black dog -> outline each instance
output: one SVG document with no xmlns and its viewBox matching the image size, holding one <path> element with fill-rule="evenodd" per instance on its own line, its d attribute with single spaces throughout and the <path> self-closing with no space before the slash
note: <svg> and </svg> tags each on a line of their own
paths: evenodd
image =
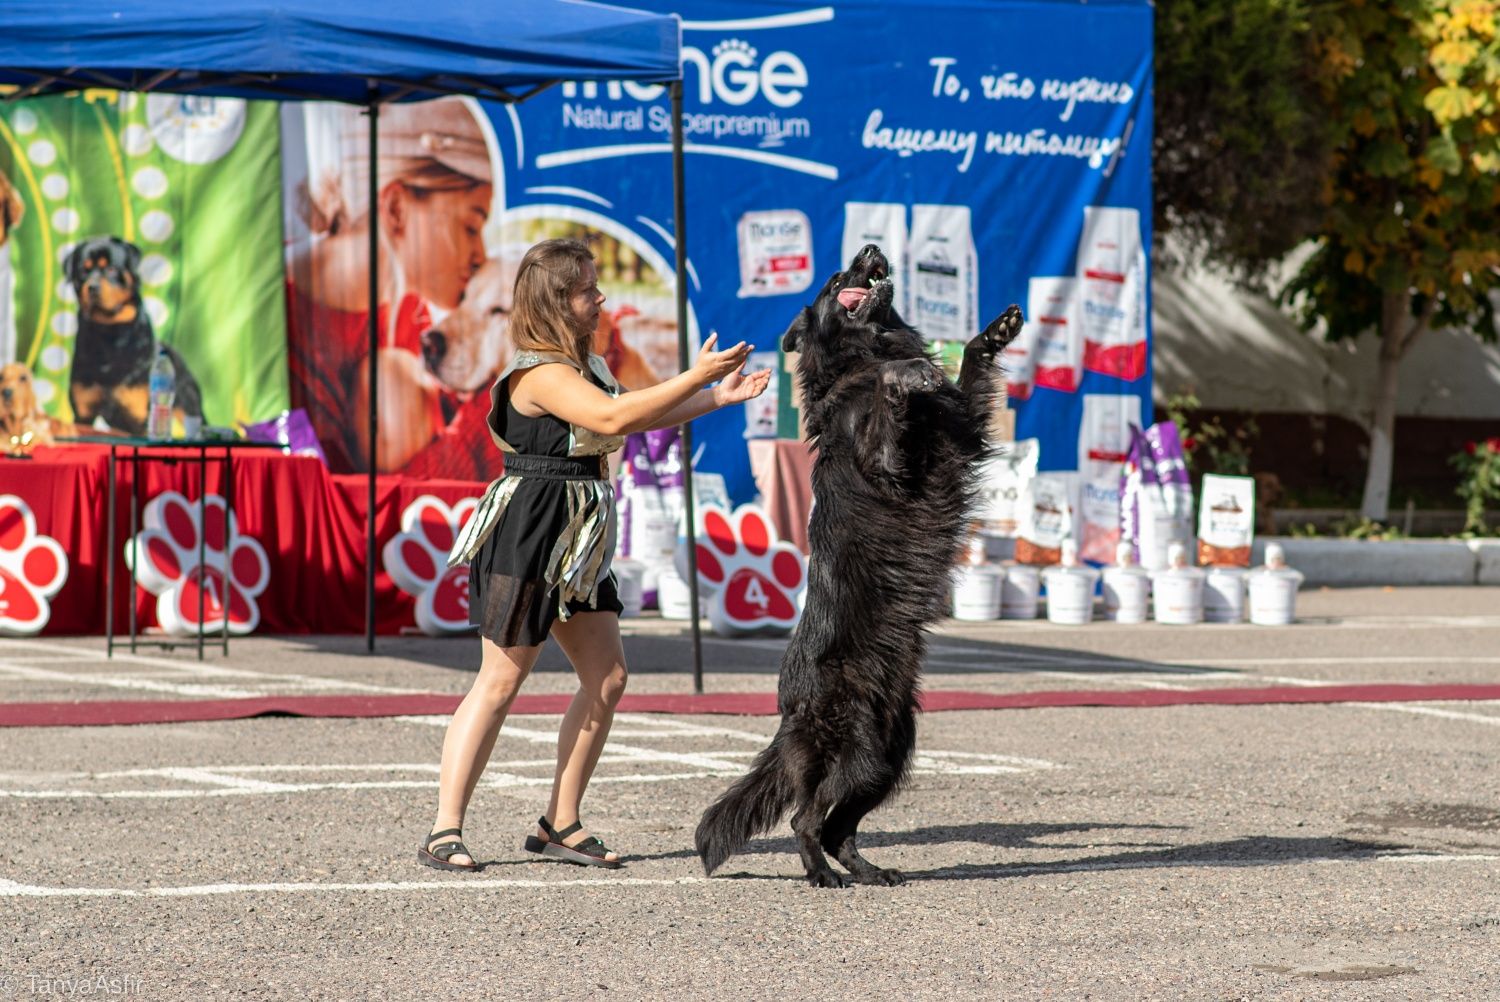
<svg viewBox="0 0 1500 1002">
<path fill-rule="evenodd" d="M 113 429 L 137 436 L 146 434 L 149 409 L 149 373 L 159 345 L 140 296 L 140 249 L 122 239 L 111 237 L 93 237 L 79 244 L 67 257 L 64 270 L 78 301 L 78 328 L 69 386 L 70 401 L 78 424 L 87 426 L 100 417 Z M 164 344 L 175 370 L 174 412 L 179 420 L 184 416 L 202 417 L 201 390 L 182 356 Z"/>
<path fill-rule="evenodd" d="M 798 368 L 808 436 L 816 439 L 817 455 L 812 476 L 815 506 L 809 530 L 812 553 L 806 611 L 783 658 L 779 683 L 780 728 L 753 768 L 706 811 L 696 832 L 696 848 L 710 874 L 753 835 L 771 828 L 789 808 L 808 880 L 813 886 L 842 887 L 848 882 L 825 857 L 832 854 L 859 883 L 893 885 L 905 880 L 898 871 L 872 865 L 856 849 L 856 826 L 904 782 L 914 744 L 917 697 L 927 627 L 947 614 L 953 566 L 975 502 L 976 464 L 989 453 L 987 434 L 999 373 L 994 358 L 1022 329 L 1021 311 L 1013 305 L 967 345 L 957 384 L 945 377 L 920 336 L 894 315 L 887 260 L 872 244 L 829 281 L 783 336 L 783 348 L 801 352 Z"/>
</svg>

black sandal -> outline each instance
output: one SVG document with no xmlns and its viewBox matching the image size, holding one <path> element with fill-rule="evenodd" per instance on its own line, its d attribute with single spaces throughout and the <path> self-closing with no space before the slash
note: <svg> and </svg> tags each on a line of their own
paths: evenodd
<svg viewBox="0 0 1500 1002">
<path fill-rule="evenodd" d="M 427 866 L 442 870 L 457 871 L 475 871 L 479 869 L 477 862 L 468 864 L 449 862 L 453 856 L 461 854 L 474 858 L 472 853 L 466 848 L 460 838 L 441 838 L 445 836 L 461 836 L 461 829 L 453 828 L 438 832 L 432 832 L 419 848 L 418 855 L 419 862 Z M 438 840 L 434 848 L 434 840 Z"/>
<path fill-rule="evenodd" d="M 525 851 L 580 865 L 610 868 L 621 868 L 622 861 L 606 859 L 606 854 L 610 851 L 599 838 L 591 836 L 572 846 L 563 845 L 561 840 L 583 829 L 582 821 L 578 821 L 561 832 L 555 831 L 544 816 L 538 819 L 538 825 L 548 836 L 547 841 L 529 835 L 522 846 Z"/>
</svg>

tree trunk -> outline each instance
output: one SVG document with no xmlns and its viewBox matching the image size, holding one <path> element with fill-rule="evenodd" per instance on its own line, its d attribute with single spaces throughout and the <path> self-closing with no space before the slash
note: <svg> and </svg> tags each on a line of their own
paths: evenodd
<svg viewBox="0 0 1500 1002">
<path fill-rule="evenodd" d="M 1400 362 L 1416 339 L 1429 324 L 1435 305 L 1431 302 L 1421 316 L 1413 317 L 1408 310 L 1408 296 L 1404 293 L 1387 293 L 1383 301 L 1374 409 L 1370 425 L 1370 449 L 1361 512 L 1363 517 L 1376 521 L 1385 521 L 1388 516 L 1393 471 L 1394 445 Z"/>
</svg>

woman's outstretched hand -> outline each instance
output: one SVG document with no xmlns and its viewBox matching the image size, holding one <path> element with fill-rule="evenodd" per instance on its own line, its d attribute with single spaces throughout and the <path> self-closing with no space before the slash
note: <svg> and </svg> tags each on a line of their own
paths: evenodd
<svg viewBox="0 0 1500 1002">
<path fill-rule="evenodd" d="M 710 334 L 701 349 L 693 368 L 700 384 L 705 386 L 723 379 L 740 371 L 748 359 L 751 347 L 743 341 L 728 349 L 716 351 L 717 332 Z"/>
<path fill-rule="evenodd" d="M 768 386 L 772 373 L 771 369 L 763 369 L 753 373 L 746 374 L 736 371 L 724 377 L 712 390 L 715 405 L 720 407 L 730 404 L 744 402 L 759 396 L 765 391 Z"/>
</svg>

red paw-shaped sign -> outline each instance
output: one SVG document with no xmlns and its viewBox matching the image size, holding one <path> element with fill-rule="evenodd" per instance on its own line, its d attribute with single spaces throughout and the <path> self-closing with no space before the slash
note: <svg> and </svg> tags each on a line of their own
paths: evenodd
<svg viewBox="0 0 1500 1002">
<path fill-rule="evenodd" d="M 143 516 L 144 529 L 125 545 L 126 566 L 133 565 L 139 585 L 158 597 L 156 613 L 159 625 L 169 633 L 185 635 L 197 633 L 201 591 L 203 627 L 206 631 L 222 630 L 227 613 L 229 632 L 240 636 L 255 631 L 261 615 L 255 598 L 265 590 L 270 580 L 270 564 L 261 542 L 242 533 L 221 497 L 209 495 L 202 518 L 198 503 L 170 490 L 159 495 L 147 504 Z M 203 565 L 199 561 L 200 541 L 204 551 Z"/>
<path fill-rule="evenodd" d="M 476 509 L 479 498 L 466 498 L 451 507 L 435 496 L 422 494 L 402 512 L 401 531 L 386 544 L 383 550 L 384 565 L 397 587 L 417 599 L 415 614 L 418 627 L 430 636 L 469 631 L 469 569 L 466 564 L 447 569 L 446 561 L 458 534 Z"/>
<path fill-rule="evenodd" d="M 700 589 L 711 594 L 707 614 L 714 632 L 727 636 L 756 632 L 786 632 L 795 627 L 800 618 L 807 579 L 805 558 L 793 544 L 781 541 L 763 510 L 753 505 L 743 505 L 730 514 L 714 506 L 705 506 L 700 517 L 700 528 L 695 541 Z"/>
<path fill-rule="evenodd" d="M 68 563 L 62 547 L 52 538 L 38 534 L 33 513 L 24 501 L 14 495 L 2 495 L 0 499 L 0 635 L 29 635 L 39 633 L 50 618 L 50 599 L 66 582 Z"/>
</svg>

